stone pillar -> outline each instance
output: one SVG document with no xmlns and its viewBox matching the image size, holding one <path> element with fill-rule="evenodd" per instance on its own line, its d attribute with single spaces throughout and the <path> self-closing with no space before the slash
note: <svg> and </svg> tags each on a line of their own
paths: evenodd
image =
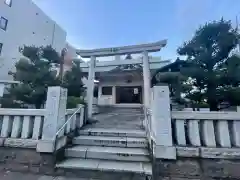
<svg viewBox="0 0 240 180">
<path fill-rule="evenodd" d="M 168 159 L 176 159 L 176 149 L 173 145 L 172 135 L 171 116 L 170 103 L 169 90 L 168 86 L 154 86 L 153 89 L 153 93 L 152 112 L 152 131 L 154 139 L 153 150 L 153 154 L 155 158 Z"/>
<path fill-rule="evenodd" d="M 151 79 L 150 72 L 149 60 L 148 56 L 148 52 L 146 51 L 144 52 L 143 53 L 143 73 L 144 89 L 143 88 L 144 96 L 144 108 L 145 106 L 144 110 L 145 118 L 143 122 L 143 125 L 146 129 L 147 127 L 147 119 L 146 121 L 147 115 L 146 108 L 150 108 L 150 79 Z"/>
<path fill-rule="evenodd" d="M 55 147 L 54 148 L 55 144 L 56 133 L 62 126 L 65 122 L 66 107 L 67 99 L 67 89 L 66 89 L 59 87 L 49 87 L 48 90 L 47 94 L 46 109 L 46 113 L 44 119 L 43 129 L 42 138 L 39 142 L 37 146 L 37 151 L 42 152 L 53 152 Z M 64 130 L 58 135 L 61 136 L 64 134 Z"/>
<path fill-rule="evenodd" d="M 113 86 L 112 89 L 112 104 L 116 104 L 116 86 Z"/>
<path fill-rule="evenodd" d="M 240 122 L 238 121 L 233 121 L 233 141 L 235 146 L 240 147 Z M 237 106 L 237 112 L 240 113 L 240 106 Z"/>
<path fill-rule="evenodd" d="M 91 58 L 89 66 L 88 78 L 87 95 L 88 111 L 88 118 L 92 118 L 93 104 L 93 96 L 94 86 L 95 72 L 95 68 L 96 58 L 95 56 L 91 56 Z"/>
<path fill-rule="evenodd" d="M 121 61 L 121 56 L 119 55 L 115 55 L 115 60 L 119 61 L 120 59 Z"/>
<path fill-rule="evenodd" d="M 3 97 L 5 86 L 5 84 L 1 84 L 0 82 L 0 97 Z"/>
<path fill-rule="evenodd" d="M 144 88 L 144 103 L 146 107 L 150 107 L 150 87 L 151 89 L 150 82 L 151 81 L 150 68 L 148 54 L 149 53 L 145 51 L 144 53 L 143 51 L 143 72 Z"/>
<path fill-rule="evenodd" d="M 98 103 L 96 104 L 100 105 L 100 100 L 102 92 L 102 87 L 99 83 L 98 85 Z"/>
</svg>

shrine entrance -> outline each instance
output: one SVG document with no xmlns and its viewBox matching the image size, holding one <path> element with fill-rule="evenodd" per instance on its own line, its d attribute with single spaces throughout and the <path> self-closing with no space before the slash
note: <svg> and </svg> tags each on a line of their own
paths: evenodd
<svg viewBox="0 0 240 180">
<path fill-rule="evenodd" d="M 164 47 L 165 47 L 168 41 L 164 40 L 145 44 L 116 47 L 110 48 L 105 48 L 86 50 L 77 50 L 77 54 L 83 58 L 90 58 L 89 62 L 79 64 L 83 72 L 85 69 L 88 75 L 87 90 L 88 116 L 90 119 L 93 115 L 93 93 L 95 85 L 94 81 L 98 79 L 98 97 L 97 104 L 100 106 L 109 106 L 119 104 L 127 104 L 131 106 L 136 104 L 142 106 L 143 101 L 144 103 L 143 109 L 145 110 L 150 107 L 151 83 L 150 85 L 151 75 L 151 70 L 157 69 L 161 67 L 166 63 L 167 65 L 170 61 L 161 61 L 161 59 L 156 59 L 150 56 L 149 57 L 149 53 L 160 51 Z M 98 61 L 97 58 L 102 57 L 107 57 L 109 56 L 115 56 L 115 60 L 111 61 Z M 136 58 L 132 58 L 131 54 L 132 56 L 138 54 L 142 54 Z"/>
<path fill-rule="evenodd" d="M 140 86 L 117 86 L 116 89 L 116 103 L 118 104 L 122 103 L 120 104 L 142 104 L 142 87 Z"/>
</svg>

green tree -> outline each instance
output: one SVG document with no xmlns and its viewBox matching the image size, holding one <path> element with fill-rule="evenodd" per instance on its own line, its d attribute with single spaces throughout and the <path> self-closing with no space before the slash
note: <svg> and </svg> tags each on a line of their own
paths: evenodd
<svg viewBox="0 0 240 180">
<path fill-rule="evenodd" d="M 68 96 L 67 107 L 70 108 L 76 108 L 77 104 L 83 104 L 84 102 L 83 97 L 81 97 L 83 90 L 83 85 L 82 81 L 83 75 L 81 71 L 80 64 L 80 62 L 78 61 L 74 61 L 71 70 L 66 72 L 64 75 L 63 80 L 63 87 L 67 88 L 68 90 Z"/>
<path fill-rule="evenodd" d="M 219 95 L 219 101 L 222 102 L 226 102 L 230 104 L 228 105 L 240 105 L 240 86 L 239 88 L 240 82 L 240 57 L 236 55 L 231 55 L 220 67 L 219 65 L 218 71 L 220 82 L 219 86 L 217 90 L 217 94 Z"/>
<path fill-rule="evenodd" d="M 189 87 L 189 83 L 187 83 L 187 77 L 184 76 L 181 72 L 181 68 L 186 66 L 187 65 L 185 61 L 181 60 L 178 58 L 177 60 L 157 70 L 153 76 L 152 81 L 152 86 L 153 86 L 160 83 L 168 84 L 170 91 L 170 95 L 172 100 L 178 103 L 185 103 L 185 102 L 182 95 L 192 88 Z"/>
<path fill-rule="evenodd" d="M 28 104 L 35 105 L 36 108 L 40 108 L 46 100 L 46 95 L 48 86 L 55 86 L 61 84 L 57 76 L 56 78 L 56 71 L 52 68 L 52 64 L 59 62 L 59 56 L 57 52 L 53 48 L 49 46 L 43 47 L 25 46 L 19 50 L 24 57 L 19 60 L 15 66 L 17 71 L 13 72 L 9 72 L 13 77 L 14 81 L 19 81 L 19 84 L 15 84 L 11 86 L 8 90 L 9 91 L 9 95 L 19 102 L 21 102 L 24 104 Z"/>
<path fill-rule="evenodd" d="M 236 47 L 239 39 L 239 34 L 236 29 L 233 28 L 230 21 L 226 21 L 222 19 L 220 21 L 216 21 L 208 23 L 201 27 L 196 31 L 194 36 L 191 40 L 184 43 L 183 46 L 178 49 L 178 53 L 187 57 L 186 62 L 190 65 L 183 70 L 183 75 L 189 77 L 192 83 L 192 94 L 188 95 L 193 98 L 193 93 L 195 98 L 199 100 L 203 97 L 209 105 L 211 110 L 218 110 L 218 105 L 223 99 L 221 93 L 227 90 L 227 87 L 233 87 L 233 84 L 236 88 L 239 84 L 239 76 L 231 70 L 228 64 L 231 60 L 230 52 Z M 229 79 L 232 74 L 231 80 Z"/>
<path fill-rule="evenodd" d="M 63 83 L 63 87 L 67 88 L 68 90 L 68 96 L 80 97 L 82 93 L 83 89 L 83 85 L 82 81 L 83 75 L 80 67 L 80 63 L 79 61 L 75 61 L 74 63 L 73 61 L 73 65 L 70 71 L 68 71 L 64 74 Z"/>
</svg>

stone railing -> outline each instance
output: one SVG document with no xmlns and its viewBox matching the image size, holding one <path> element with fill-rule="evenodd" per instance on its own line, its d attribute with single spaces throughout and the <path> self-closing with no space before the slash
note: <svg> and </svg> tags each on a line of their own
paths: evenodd
<svg viewBox="0 0 240 180">
<path fill-rule="evenodd" d="M 32 148 L 36 147 L 36 145 L 38 141 L 38 139 L 41 139 L 42 135 L 42 131 L 44 120 L 45 112 L 47 112 L 43 109 L 7 109 L 1 108 L 0 111 L 0 127 L 1 135 L 0 133 L 1 140 L 0 144 L 3 146 L 12 147 L 22 147 L 20 146 Z"/>
<path fill-rule="evenodd" d="M 183 109 L 183 111 L 170 111 L 170 105 L 169 90 L 167 86 L 154 86 L 153 89 L 152 104 L 150 112 L 151 127 L 153 136 L 148 140 L 152 142 L 152 152 L 154 160 L 152 161 L 155 178 L 170 179 L 239 179 L 240 175 L 239 168 L 240 170 L 240 112 L 238 107 L 236 112 L 232 111 L 209 111 L 209 109 L 199 109 L 199 111 L 194 111 L 191 109 Z"/>
<path fill-rule="evenodd" d="M 177 156 L 182 156 L 186 157 L 197 156 L 205 158 L 235 158 L 240 156 L 240 112 L 212 112 L 190 111 L 173 111 L 171 114 L 172 117 L 173 139 L 174 144 L 177 148 Z"/>
<path fill-rule="evenodd" d="M 0 146 L 13 147 L 36 148 L 38 141 L 42 139 L 44 121 L 45 115 L 47 111 L 44 109 L 10 109 L 0 108 Z M 81 107 L 74 109 L 66 109 L 65 122 L 71 116 L 75 113 L 72 119 L 66 126 L 62 135 L 63 136 L 83 126 L 84 122 L 84 105 L 78 105 Z"/>
<path fill-rule="evenodd" d="M 56 170 L 55 168 L 56 160 L 60 161 L 63 157 L 62 154 L 67 144 L 77 130 L 83 126 L 85 122 L 85 109 L 83 104 L 74 109 L 66 109 L 67 99 L 67 90 L 60 87 L 49 87 L 47 94 L 46 109 L 6 109 L 0 108 L 0 152 L 1 156 L 0 167 L 5 170 L 12 171 L 19 171 L 39 173 L 56 175 Z"/>
<path fill-rule="evenodd" d="M 75 109 L 66 109 L 67 97 L 67 90 L 63 88 L 59 87 L 49 87 L 47 92 L 46 111 L 44 119 L 43 127 L 42 136 L 41 140 L 37 143 L 37 151 L 40 152 L 52 153 L 65 146 L 68 138 L 67 134 L 83 126 L 84 122 L 84 106 L 82 105 Z"/>
<path fill-rule="evenodd" d="M 155 158 L 170 159 L 177 159 L 178 156 L 183 157 L 221 158 L 240 158 L 240 111 L 234 112 L 233 111 L 219 112 L 209 111 L 209 109 L 200 109 L 200 111 L 195 111 L 187 108 L 182 111 L 170 111 L 170 105 L 169 90 L 167 86 L 155 86 L 153 89 L 152 103 L 151 110 L 149 110 L 150 117 L 148 119 L 151 127 L 146 129 L 151 129 L 149 140 L 149 142 L 153 142 L 153 150 Z"/>
<path fill-rule="evenodd" d="M 9 147 L 36 148 L 40 152 L 52 152 L 66 145 L 67 139 L 66 135 L 80 128 L 84 125 L 84 105 L 79 105 L 79 107 L 74 109 L 66 109 L 66 101 L 67 99 L 66 94 L 67 94 L 66 90 L 60 87 L 50 87 L 48 90 L 48 95 L 46 103 L 46 109 L 10 109 L 0 108 L 0 146 Z M 64 124 L 66 124 L 61 132 L 56 136 L 57 132 L 61 129 Z"/>
</svg>

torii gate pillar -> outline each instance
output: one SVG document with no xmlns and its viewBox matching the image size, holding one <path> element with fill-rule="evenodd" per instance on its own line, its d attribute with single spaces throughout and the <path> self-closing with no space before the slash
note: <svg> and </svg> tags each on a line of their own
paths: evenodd
<svg viewBox="0 0 240 180">
<path fill-rule="evenodd" d="M 88 112 L 88 118 L 92 118 L 93 104 L 93 97 L 94 87 L 95 71 L 96 58 L 95 56 L 91 56 L 91 59 L 89 65 L 88 79 L 87 86 L 87 96 Z"/>
</svg>

